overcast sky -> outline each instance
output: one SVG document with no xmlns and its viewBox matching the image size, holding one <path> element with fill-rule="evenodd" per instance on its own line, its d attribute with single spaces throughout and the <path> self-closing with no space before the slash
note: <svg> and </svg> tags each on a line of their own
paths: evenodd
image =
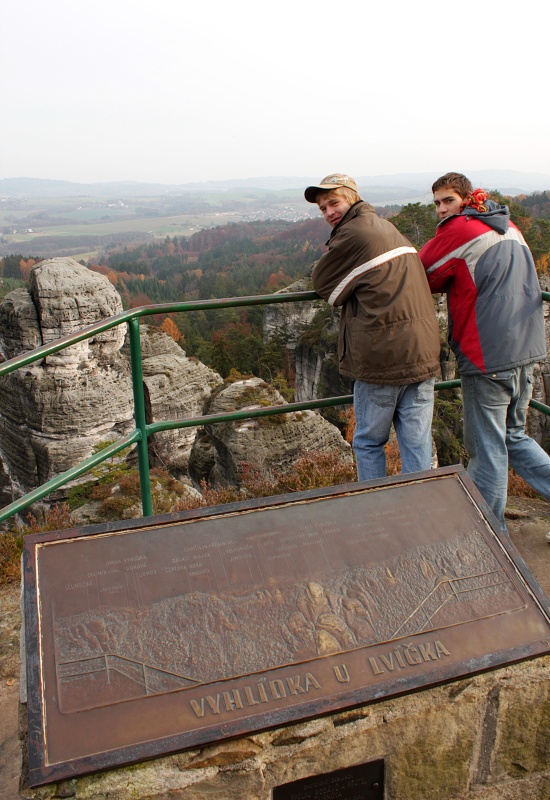
<svg viewBox="0 0 550 800">
<path fill-rule="evenodd" d="M 278 0 L 270 3 L 247 0 L 96 0 L 86 3 L 69 0 L 9 2 L 12 8 L 3 11 L 0 53 L 0 178 L 33 177 L 87 182 L 127 180 L 170 183 L 267 176 L 323 176 L 336 170 L 363 176 L 403 172 L 444 172 L 450 170 L 507 169 L 550 173 L 550 103 L 548 99 L 548 9 L 537 2 L 463 3 L 399 0 L 347 0 Z"/>
</svg>

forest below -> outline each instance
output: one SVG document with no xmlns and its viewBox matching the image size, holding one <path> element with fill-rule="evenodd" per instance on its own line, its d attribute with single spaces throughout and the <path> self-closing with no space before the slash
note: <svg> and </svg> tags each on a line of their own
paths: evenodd
<svg viewBox="0 0 550 800">
<path fill-rule="evenodd" d="M 322 255 L 330 230 L 323 219 L 319 218 L 296 222 L 278 220 L 227 224 L 198 231 L 189 237 L 177 236 L 110 250 L 85 264 L 91 269 L 106 276 L 120 294 L 125 308 L 156 304 L 270 294 L 309 274 L 315 261 Z M 206 310 L 152 317 L 149 321 L 163 328 L 192 356 L 212 367 L 225 378 L 233 370 L 241 374 L 252 374 L 278 384 L 290 400 L 292 393 L 293 374 L 284 345 L 284 332 L 267 342 L 263 338 L 263 308 L 258 306 L 236 309 Z M 540 275 L 550 272 L 550 191 L 509 198 L 492 191 L 492 198 L 509 206 L 513 220 L 518 225 L 533 253 Z M 418 248 L 434 235 L 438 222 L 433 205 L 414 204 L 377 208 L 377 212 L 386 217 Z M 42 259 L 16 254 L 0 258 L 1 296 L 25 282 L 33 265 Z M 324 308 L 319 314 L 321 323 L 327 312 Z"/>
</svg>

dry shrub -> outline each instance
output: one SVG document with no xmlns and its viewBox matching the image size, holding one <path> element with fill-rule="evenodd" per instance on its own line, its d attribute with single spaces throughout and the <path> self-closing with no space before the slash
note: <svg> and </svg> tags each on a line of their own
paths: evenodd
<svg viewBox="0 0 550 800">
<path fill-rule="evenodd" d="M 342 414 L 345 420 L 345 425 L 344 434 L 346 442 L 352 444 L 356 421 L 353 406 L 349 406 Z"/>
<path fill-rule="evenodd" d="M 140 478 L 138 470 L 134 470 L 118 474 L 114 483 L 99 485 L 94 488 L 91 494 L 91 499 L 101 501 L 98 511 L 98 517 L 109 521 L 139 516 L 141 507 L 141 499 Z M 185 492 L 185 487 L 181 482 L 171 476 L 165 468 L 155 467 L 150 470 L 151 486 L 151 497 L 154 515 L 167 513 L 173 510 L 183 510 L 183 506 L 174 507 L 174 502 L 179 503 L 173 498 L 182 496 Z"/>
<path fill-rule="evenodd" d="M 303 491 L 318 488 L 323 488 L 356 481 L 355 467 L 349 460 L 345 460 L 338 452 L 327 453 L 316 451 L 304 452 L 284 474 L 271 472 L 244 463 L 240 465 L 241 488 L 232 487 L 214 488 L 209 487 L 203 482 L 201 486 L 202 499 L 194 498 L 183 498 L 173 510 L 188 510 L 194 508 L 225 504 L 256 497 L 266 497 Z"/>
<path fill-rule="evenodd" d="M 508 494 L 511 496 L 534 499 L 541 497 L 523 478 L 515 473 L 511 468 L 508 475 Z"/>
<path fill-rule="evenodd" d="M 270 489 L 269 494 L 283 494 L 319 488 L 324 488 L 357 480 L 354 463 L 343 458 L 337 451 L 329 452 L 312 451 L 302 454 L 285 474 L 276 474 L 266 477 L 262 471 L 249 468 L 248 473 L 244 468 L 242 472 L 243 483 L 248 491 L 253 492 L 253 496 L 270 496 L 263 493 L 266 489 Z"/>
<path fill-rule="evenodd" d="M 11 531 L 0 531 L 0 584 L 12 583 L 20 580 L 21 573 L 20 566 L 20 560 L 23 547 L 23 535 L 15 530 Z"/>
<path fill-rule="evenodd" d="M 234 487 L 226 487 L 215 489 L 208 487 L 205 481 L 201 481 L 201 497 L 191 496 L 186 496 L 177 501 L 173 506 L 172 511 L 184 511 L 203 507 L 207 507 L 232 503 L 246 498 L 244 491 Z"/>
<path fill-rule="evenodd" d="M 19 581 L 21 576 L 20 569 L 20 561 L 23 548 L 23 536 L 50 531 L 65 530 L 74 527 L 75 522 L 69 507 L 66 503 L 61 503 L 36 515 L 31 513 L 27 514 L 27 523 L 18 527 L 14 522 L 10 527 L 3 526 L 0 530 L 0 584 Z"/>
<path fill-rule="evenodd" d="M 385 447 L 386 459 L 386 476 L 393 476 L 401 473 L 401 459 L 397 440 L 393 434 Z"/>
</svg>

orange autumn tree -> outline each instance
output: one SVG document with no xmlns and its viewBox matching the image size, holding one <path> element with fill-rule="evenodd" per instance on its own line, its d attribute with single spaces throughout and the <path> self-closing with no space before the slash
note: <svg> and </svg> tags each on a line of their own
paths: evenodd
<svg viewBox="0 0 550 800">
<path fill-rule="evenodd" d="M 30 276 L 31 269 L 36 263 L 35 259 L 29 257 L 26 261 L 23 257 L 19 263 L 21 274 L 23 280 L 28 281 Z"/>
<path fill-rule="evenodd" d="M 173 338 L 175 342 L 181 342 L 184 338 L 183 334 L 179 330 L 177 326 L 170 317 L 166 317 L 161 326 L 160 325 L 161 330 Z"/>
</svg>

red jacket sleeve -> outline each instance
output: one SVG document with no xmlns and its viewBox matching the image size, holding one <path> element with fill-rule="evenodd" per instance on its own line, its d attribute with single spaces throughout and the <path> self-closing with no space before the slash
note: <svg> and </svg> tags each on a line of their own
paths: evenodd
<svg viewBox="0 0 550 800">
<path fill-rule="evenodd" d="M 438 293 L 446 291 L 448 282 L 454 277 L 454 270 L 457 260 L 451 256 L 448 259 L 445 253 L 446 248 L 441 246 L 444 242 L 439 242 L 436 237 L 428 242 L 419 252 L 419 256 L 425 269 L 430 289 L 432 293 Z"/>
</svg>

